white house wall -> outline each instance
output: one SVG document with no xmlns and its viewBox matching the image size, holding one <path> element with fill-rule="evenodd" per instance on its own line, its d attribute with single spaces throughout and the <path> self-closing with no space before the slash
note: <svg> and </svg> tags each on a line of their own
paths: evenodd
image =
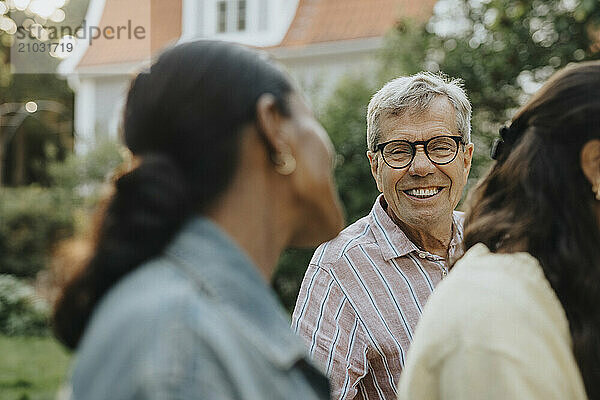
<svg viewBox="0 0 600 400">
<path fill-rule="evenodd" d="M 327 101 L 338 85 L 341 79 L 345 77 L 358 77 L 366 79 L 373 78 L 377 67 L 376 61 L 374 59 L 375 54 L 371 54 L 334 56 L 322 56 L 317 59 L 302 59 L 286 60 L 282 62 L 290 72 L 293 77 L 297 80 L 302 88 L 310 97 L 314 106 L 322 106 Z"/>
<path fill-rule="evenodd" d="M 182 0 L 182 34 L 181 39 L 185 41 L 192 39 L 198 36 L 200 32 L 204 32 L 204 21 L 206 13 L 204 9 L 204 1 L 200 0 L 193 1 L 187 0 Z"/>
<path fill-rule="evenodd" d="M 330 42 L 295 48 L 275 48 L 270 51 L 273 57 L 284 65 L 312 100 L 314 106 L 319 107 L 325 103 L 336 88 L 342 78 L 348 76 L 359 77 L 363 79 L 374 79 L 378 69 L 377 54 L 383 43 L 382 38 L 369 38 L 367 39 L 351 40 L 343 42 Z"/>
<path fill-rule="evenodd" d="M 107 136 L 116 140 L 118 134 L 122 111 L 131 80 L 131 76 L 107 76 L 98 78 L 96 82 L 97 87 L 96 94 L 96 138 Z"/>
<path fill-rule="evenodd" d="M 127 75 L 122 76 L 114 75 L 103 77 L 83 75 L 77 86 L 75 101 L 75 129 L 76 135 L 75 150 L 79 155 L 91 150 L 100 138 L 111 138 L 116 139 L 119 131 L 123 106 L 131 77 Z"/>
<path fill-rule="evenodd" d="M 96 86 L 94 78 L 82 78 L 78 83 L 75 97 L 74 112 L 74 126 L 76 135 L 75 140 L 75 151 L 79 154 L 87 152 L 91 143 L 93 143 L 95 131 L 96 93 Z"/>
</svg>

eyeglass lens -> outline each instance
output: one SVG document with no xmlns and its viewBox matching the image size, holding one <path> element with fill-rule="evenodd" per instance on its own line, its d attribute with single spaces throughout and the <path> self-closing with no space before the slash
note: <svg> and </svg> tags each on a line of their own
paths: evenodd
<svg viewBox="0 0 600 400">
<path fill-rule="evenodd" d="M 438 137 L 428 141 L 425 150 L 426 155 L 433 163 L 442 164 L 450 162 L 456 155 L 458 148 L 456 141 L 449 137 Z M 383 156 L 385 161 L 392 166 L 396 168 L 402 168 L 410 164 L 414 156 L 415 146 L 409 142 L 400 140 L 388 143 L 383 150 Z"/>
</svg>

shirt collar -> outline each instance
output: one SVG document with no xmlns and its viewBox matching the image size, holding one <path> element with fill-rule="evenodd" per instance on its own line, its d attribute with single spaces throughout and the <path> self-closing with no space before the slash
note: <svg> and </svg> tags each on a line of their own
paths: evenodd
<svg viewBox="0 0 600 400">
<path fill-rule="evenodd" d="M 385 201 L 381 193 L 376 200 L 369 215 L 373 232 L 376 240 L 382 252 L 384 260 L 388 261 L 394 258 L 405 256 L 411 252 L 420 250 L 406 235 L 390 217 L 384 209 L 381 201 Z M 455 211 L 453 214 L 453 235 L 449 247 L 449 256 L 456 257 L 458 251 L 461 247 L 462 239 L 462 213 Z"/>
<path fill-rule="evenodd" d="M 448 258 L 450 260 L 456 260 L 461 257 L 464 253 L 463 244 L 463 234 L 464 212 L 454 211 L 453 214 L 453 236 L 449 245 Z"/>
<path fill-rule="evenodd" d="M 370 215 L 372 230 L 385 260 L 389 261 L 390 259 L 404 256 L 412 251 L 416 251 L 419 249 L 393 221 L 384 209 L 381 203 L 383 200 L 383 194 L 379 194 L 372 208 Z"/>
<path fill-rule="evenodd" d="M 290 321 L 274 293 L 260 275 L 256 266 L 234 241 L 213 222 L 203 217 L 195 217 L 186 223 L 180 232 L 164 252 L 170 258 L 188 274 L 196 283 L 200 290 L 232 311 L 226 315 L 241 326 L 240 333 L 246 336 L 273 362 L 283 368 L 289 368 L 299 359 L 304 357 L 304 349 L 289 328 Z"/>
</svg>

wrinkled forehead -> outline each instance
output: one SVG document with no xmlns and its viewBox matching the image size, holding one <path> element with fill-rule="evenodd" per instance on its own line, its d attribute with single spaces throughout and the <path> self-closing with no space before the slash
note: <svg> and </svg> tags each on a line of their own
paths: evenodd
<svg viewBox="0 0 600 400">
<path fill-rule="evenodd" d="M 424 108 L 410 107 L 394 110 L 386 110 L 381 114 L 380 125 L 382 136 L 380 142 L 400 139 L 412 141 L 421 140 L 426 140 L 432 137 L 440 135 L 459 135 L 458 125 L 456 118 L 456 110 L 450 102 L 445 96 L 440 96 L 433 100 Z"/>
</svg>

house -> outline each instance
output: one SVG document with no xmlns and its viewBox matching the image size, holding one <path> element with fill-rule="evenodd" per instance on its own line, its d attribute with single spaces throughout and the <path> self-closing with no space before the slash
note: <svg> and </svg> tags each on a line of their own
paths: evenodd
<svg viewBox="0 0 600 400">
<path fill-rule="evenodd" d="M 111 35 L 103 35 L 95 40 L 80 41 L 72 55 L 61 64 L 59 71 L 67 77 L 76 94 L 75 111 L 76 150 L 82 153 L 102 135 L 116 136 L 126 92 L 131 78 L 137 71 L 149 65 L 152 55 L 169 44 L 201 38 L 232 41 L 263 49 L 283 64 L 317 103 L 328 96 L 342 76 L 349 74 L 368 75 L 375 65 L 375 53 L 383 46 L 383 36 L 402 17 L 426 20 L 432 13 L 435 0 L 161 0 L 91 0 L 85 20 L 88 27 L 97 27 Z M 123 27 L 123 39 L 114 40 L 117 27 Z M 130 35 L 137 28 L 140 34 L 137 38 Z"/>
</svg>

